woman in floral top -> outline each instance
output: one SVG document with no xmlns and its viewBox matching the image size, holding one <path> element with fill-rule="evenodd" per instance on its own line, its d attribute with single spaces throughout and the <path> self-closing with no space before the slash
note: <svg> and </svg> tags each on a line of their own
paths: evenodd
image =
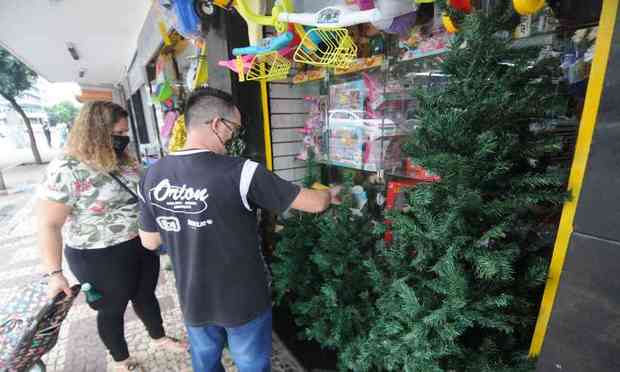
<svg viewBox="0 0 620 372">
<path fill-rule="evenodd" d="M 62 247 L 71 270 L 81 283 L 90 283 L 103 297 L 99 300 L 89 304 L 96 311 L 99 335 L 115 361 L 117 371 L 141 370 L 140 365 L 130 358 L 124 335 L 124 314 L 129 301 L 156 344 L 165 349 L 176 351 L 186 351 L 186 344 L 165 336 L 159 304 L 155 295 L 160 265 L 158 256 L 143 247 L 138 236 L 138 218 L 137 199 L 131 190 L 136 190 L 139 179 L 138 163 L 124 151 L 129 143 L 127 113 L 121 106 L 108 102 L 91 102 L 83 107 L 70 133 L 64 155 L 49 164 L 46 180 L 39 191 L 39 239 L 51 297 L 61 292 L 71 295 L 68 282 L 62 272 Z"/>
</svg>

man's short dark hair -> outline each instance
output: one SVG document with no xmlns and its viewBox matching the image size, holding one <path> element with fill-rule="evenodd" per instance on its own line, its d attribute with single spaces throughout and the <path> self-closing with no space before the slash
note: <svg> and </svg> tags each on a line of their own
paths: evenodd
<svg viewBox="0 0 620 372">
<path fill-rule="evenodd" d="M 196 89 L 188 98 L 185 107 L 185 122 L 187 129 L 197 123 L 206 123 L 218 117 L 226 119 L 230 119 L 235 112 L 236 106 L 231 95 L 223 91 L 209 87 Z"/>
</svg>

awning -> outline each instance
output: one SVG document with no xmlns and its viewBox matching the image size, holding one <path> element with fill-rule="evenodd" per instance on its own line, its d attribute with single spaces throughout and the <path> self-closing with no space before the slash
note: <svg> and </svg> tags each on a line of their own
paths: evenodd
<svg viewBox="0 0 620 372">
<path fill-rule="evenodd" d="M 74 81 L 81 85 L 109 91 L 123 76 L 136 48 L 138 36 L 152 3 L 148 0 L 117 0 L 95 1 L 71 0 L 1 0 L 0 8 L 0 44 L 40 75 L 50 82 L 69 82 Z"/>
</svg>

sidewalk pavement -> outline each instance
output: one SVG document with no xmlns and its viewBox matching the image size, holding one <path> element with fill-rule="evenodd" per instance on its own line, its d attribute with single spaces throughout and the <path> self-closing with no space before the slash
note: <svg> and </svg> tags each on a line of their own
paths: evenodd
<svg viewBox="0 0 620 372">
<path fill-rule="evenodd" d="M 0 149 L 0 171 L 4 171 L 7 169 L 23 164 L 35 163 L 35 161 L 31 150 L 29 146 L 28 148 L 14 149 Z M 42 160 L 47 163 L 58 156 L 62 151 L 61 149 L 51 148 L 44 146 L 38 146 Z"/>
<path fill-rule="evenodd" d="M 34 192 L 30 190 L 21 194 L 0 197 L 0 211 L 3 205 L 18 205 L 3 222 L 0 215 L 0 292 L 0 299 L 6 299 L 23 285 L 37 279 L 42 271 L 36 236 L 36 217 L 34 211 L 35 200 Z M 54 349 L 43 358 L 49 372 L 95 372 L 112 371 L 112 360 L 106 351 L 97 334 L 95 312 L 89 308 L 85 301 L 84 296 L 80 294 L 62 325 L 58 343 Z M 158 350 L 151 345 L 148 335 L 132 309 L 127 309 L 125 333 L 131 354 L 142 363 L 148 372 L 169 372 L 191 370 L 189 354 L 176 354 Z M 179 306 L 172 272 L 165 270 L 167 257 L 164 256 L 156 294 L 159 300 L 166 330 L 169 336 L 186 339 L 186 335 Z M 274 333 L 272 372 L 303 372 L 304 370 Z M 37 165 L 21 176 L 23 180 L 36 181 L 36 175 L 43 179 L 42 165 Z M 237 371 L 227 352 L 222 358 L 227 372 Z M 63 267 L 72 279 L 68 268 Z"/>
</svg>

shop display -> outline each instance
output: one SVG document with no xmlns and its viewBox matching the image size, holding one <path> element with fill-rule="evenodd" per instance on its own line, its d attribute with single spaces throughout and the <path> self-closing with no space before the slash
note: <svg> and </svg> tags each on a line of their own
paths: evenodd
<svg viewBox="0 0 620 372">
<path fill-rule="evenodd" d="M 412 172 L 407 173 L 404 160 L 400 150 L 406 135 L 415 129 L 415 104 L 414 93 L 416 88 L 427 85 L 427 78 L 422 79 L 415 74 L 426 75 L 436 64 L 434 55 L 427 58 L 418 59 L 405 68 L 398 63 L 383 63 L 365 71 L 330 74 L 329 78 L 320 83 L 326 91 L 326 103 L 323 107 L 320 136 L 314 135 L 313 140 L 318 142 L 317 161 L 327 164 L 374 172 L 386 172 L 414 178 L 418 173 Z M 385 61 L 383 57 L 377 60 Z"/>
<path fill-rule="evenodd" d="M 338 369 L 360 371 L 386 370 L 403 371 L 523 371 L 532 368 L 527 353 L 553 242 L 548 238 L 557 226 L 560 208 L 567 195 L 563 192 L 567 165 L 557 158 L 563 150 L 556 131 L 570 120 L 566 88 L 587 79 L 588 37 L 584 35 L 564 45 L 555 37 L 536 39 L 537 34 L 553 34 L 555 25 L 546 10 L 526 19 L 516 32 L 482 11 L 468 11 L 468 2 L 450 0 L 450 5 L 473 21 L 460 23 L 458 27 L 476 26 L 452 38 L 441 26 L 441 17 L 412 32 L 407 40 L 387 36 L 382 63 L 365 69 L 343 69 L 341 73 L 327 70 L 318 82 L 321 96 L 310 98 L 311 112 L 303 128 L 305 149 L 315 151 L 323 172 L 323 183 L 345 182 L 345 203 L 318 217 L 295 213 L 284 222 L 273 268 L 278 302 L 288 303 L 305 337 L 338 351 Z M 515 35 L 530 46 L 540 46 L 540 56 L 515 44 Z M 386 195 L 385 206 L 378 202 Z"/>
<path fill-rule="evenodd" d="M 432 1 L 420 1 L 404 0 L 386 0 L 332 1 L 307 3 L 302 1 L 295 2 L 285 0 L 276 1 L 269 15 L 255 14 L 243 0 L 226 1 L 216 0 L 212 4 L 224 9 L 235 8 L 249 24 L 271 26 L 277 31 L 277 35 L 268 37 L 250 46 L 234 49 L 235 61 L 220 61 L 219 65 L 230 69 L 238 74 L 240 82 L 246 80 L 245 74 L 254 69 L 254 77 L 248 80 L 272 81 L 285 78 L 290 68 L 287 58 L 302 64 L 327 68 L 349 69 L 358 56 L 359 48 L 348 27 L 364 24 L 375 30 L 375 35 L 365 40 L 358 40 L 368 44 L 374 54 L 383 53 L 385 48 L 383 36 L 376 30 L 380 30 L 406 38 L 418 20 L 418 14 L 433 8 Z M 279 66 L 277 74 L 268 74 L 266 66 L 255 66 L 267 52 L 271 54 Z"/>
<path fill-rule="evenodd" d="M 160 114 L 160 128 L 159 126 L 161 144 L 163 148 L 167 148 L 175 121 L 178 118 L 181 105 L 181 88 L 175 84 L 178 77 L 174 68 L 173 55 L 166 53 L 161 53 L 157 58 L 155 66 L 155 81 L 151 83 L 152 94 L 151 99 Z"/>
<path fill-rule="evenodd" d="M 592 46 L 587 33 L 567 42 L 556 36 L 557 23 L 548 7 L 522 17 L 519 25 L 504 26 L 468 1 L 450 0 L 446 10 L 420 1 L 332 1 L 325 3 L 277 1 L 269 16 L 254 14 L 243 0 L 214 2 L 217 7 L 235 7 L 249 23 L 274 26 L 277 33 L 233 51 L 234 58 L 218 62 L 243 80 L 269 81 L 288 78 L 293 69 L 292 83 L 313 85 L 305 99 L 308 116 L 281 130 L 300 132 L 304 139 L 298 150 L 286 143 L 298 160 L 308 161 L 307 186 L 323 190 L 325 185 L 344 184 L 343 203 L 318 216 L 289 212 L 277 244 L 273 269 L 276 298 L 289 305 L 304 336 L 338 352 L 339 369 L 359 371 L 386 370 L 407 371 L 485 370 L 520 371 L 528 368 L 526 351 L 550 249 L 550 240 L 564 195 L 566 143 L 557 134 L 562 131 L 568 138 L 576 129 L 567 116 L 566 86 L 573 90 L 587 82 Z M 161 136 L 170 135 L 170 149 L 181 149 L 185 141 L 184 119 L 171 111 L 165 114 Z M 175 87 L 164 80 L 153 95 L 164 104 Z M 544 47 L 539 57 L 520 46 Z M 512 10 L 512 1 L 504 1 L 505 11 Z"/>
</svg>

